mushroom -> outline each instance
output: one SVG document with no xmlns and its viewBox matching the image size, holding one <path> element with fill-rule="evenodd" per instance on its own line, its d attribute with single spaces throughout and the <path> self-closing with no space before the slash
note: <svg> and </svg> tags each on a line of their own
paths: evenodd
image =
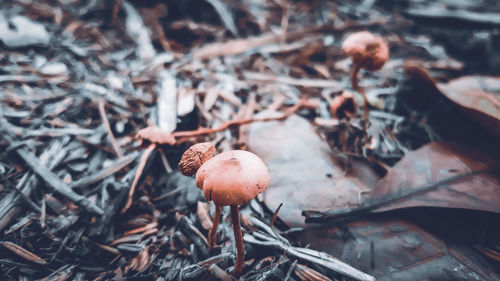
<svg viewBox="0 0 500 281">
<path fill-rule="evenodd" d="M 341 118 L 347 117 L 351 118 L 356 111 L 356 102 L 352 92 L 345 90 L 342 94 L 335 97 L 330 103 L 330 112 L 332 116 L 338 119 L 343 119 Z"/>
<path fill-rule="evenodd" d="M 351 74 L 351 87 L 362 95 L 364 100 L 364 116 L 366 120 L 368 116 L 368 104 L 364 89 L 359 86 L 358 73 L 361 68 L 370 71 L 376 71 L 381 69 L 389 57 L 389 48 L 385 40 L 367 31 L 361 31 L 349 35 L 344 41 L 342 45 L 342 49 L 353 62 L 353 66 Z"/>
<path fill-rule="evenodd" d="M 200 143 L 191 146 L 188 150 L 184 152 L 180 161 L 178 165 L 179 170 L 183 175 L 187 176 L 191 176 L 195 174 L 199 168 L 204 163 L 208 160 L 213 157 L 215 151 L 215 147 L 212 143 L 208 142 Z"/>
<path fill-rule="evenodd" d="M 269 174 L 266 166 L 260 158 L 251 152 L 240 150 L 233 150 L 219 154 L 204 163 L 199 169 L 196 174 L 196 184 L 198 188 L 202 189 L 206 199 L 215 203 L 216 210 L 213 227 L 210 232 L 209 237 L 209 246 L 212 248 L 215 242 L 217 227 L 219 222 L 221 210 L 223 206 L 229 205 L 231 210 L 231 215 L 237 253 L 236 263 L 233 272 L 234 276 L 239 277 L 243 268 L 244 254 L 244 248 L 240 223 L 239 206 L 248 202 L 266 189 L 269 183 Z"/>
</svg>

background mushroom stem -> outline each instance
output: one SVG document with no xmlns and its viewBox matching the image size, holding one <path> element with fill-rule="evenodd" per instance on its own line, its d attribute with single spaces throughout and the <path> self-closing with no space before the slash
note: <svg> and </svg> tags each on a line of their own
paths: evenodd
<svg viewBox="0 0 500 281">
<path fill-rule="evenodd" d="M 215 212 L 213 220 L 213 225 L 211 231 L 210 229 L 209 237 L 209 241 L 208 239 L 209 245 L 209 250 L 212 250 L 216 242 L 217 233 L 217 229 L 220 221 L 220 218 L 223 206 L 215 204 Z"/>
<path fill-rule="evenodd" d="M 353 66 L 351 74 L 351 87 L 356 91 L 362 95 L 363 99 L 363 118 L 366 119 L 368 118 L 368 103 L 365 91 L 365 89 L 360 86 L 359 83 L 359 77 L 358 79 L 359 72 L 361 68 L 360 64 L 353 64 Z"/>
<path fill-rule="evenodd" d="M 241 273 L 243 268 L 244 256 L 245 255 L 244 246 L 242 238 L 241 226 L 240 225 L 239 206 L 235 205 L 231 205 L 231 215 L 236 246 L 237 254 L 236 262 L 234 268 L 233 272 L 233 276 L 239 277 Z"/>
</svg>

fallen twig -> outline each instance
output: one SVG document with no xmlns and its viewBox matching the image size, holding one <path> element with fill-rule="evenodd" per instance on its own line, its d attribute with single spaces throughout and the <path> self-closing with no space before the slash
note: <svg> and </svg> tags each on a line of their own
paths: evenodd
<svg viewBox="0 0 500 281">
<path fill-rule="evenodd" d="M 306 104 L 307 101 L 305 99 L 301 99 L 300 101 L 293 106 L 289 108 L 284 112 L 282 116 L 275 117 L 259 118 L 244 119 L 238 120 L 233 120 L 223 123 L 219 127 L 215 128 L 200 128 L 196 130 L 190 131 L 185 131 L 175 132 L 171 135 L 177 138 L 187 137 L 191 137 L 208 134 L 219 132 L 227 129 L 233 126 L 239 126 L 256 122 L 280 121 L 285 119 L 295 113 L 299 109 Z"/>
<path fill-rule="evenodd" d="M 154 144 L 150 144 L 148 148 L 144 151 L 142 156 L 141 157 L 134 179 L 130 188 L 128 197 L 127 201 L 125 205 L 121 211 L 121 214 L 124 214 L 130 207 L 132 203 L 135 190 L 136 187 L 141 176 L 147 161 L 149 157 L 152 152 L 156 147 L 156 144 L 152 143 Z"/>
<path fill-rule="evenodd" d="M 118 157 L 123 157 L 123 153 L 113 134 L 110 124 L 106 116 L 105 105 L 103 101 L 99 101 L 98 104 L 99 113 L 103 123 L 104 127 L 105 127 L 108 134 L 109 139 L 112 145 L 113 149 Z"/>
<path fill-rule="evenodd" d="M 189 138 L 204 135 L 211 134 L 222 131 L 234 126 L 240 126 L 256 122 L 280 121 L 289 117 L 302 107 L 308 105 L 308 101 L 306 99 L 302 99 L 293 106 L 289 108 L 280 116 L 274 117 L 233 120 L 228 121 L 215 128 L 198 128 L 197 130 L 187 131 L 181 131 L 170 133 L 157 127 L 148 127 L 141 130 L 135 135 L 139 140 L 146 139 L 151 142 L 157 144 L 165 144 L 172 145 L 183 142 L 183 138 Z"/>
<path fill-rule="evenodd" d="M 328 88 L 341 89 L 345 86 L 343 84 L 333 80 L 315 79 L 302 79 L 283 76 L 270 75 L 261 73 L 251 72 L 248 71 L 243 73 L 246 79 L 259 82 L 273 83 L 277 83 L 303 87 L 324 88 Z"/>
</svg>

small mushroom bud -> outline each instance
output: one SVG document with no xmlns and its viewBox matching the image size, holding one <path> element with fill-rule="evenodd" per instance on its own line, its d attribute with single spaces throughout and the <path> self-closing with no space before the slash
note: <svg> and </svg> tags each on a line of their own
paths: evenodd
<svg viewBox="0 0 500 281">
<path fill-rule="evenodd" d="M 382 38 L 367 31 L 362 31 L 351 34 L 347 37 L 342 44 L 342 48 L 346 54 L 350 57 L 353 63 L 353 66 L 351 74 L 351 85 L 353 89 L 363 95 L 364 103 L 364 118 L 368 120 L 368 101 L 367 101 L 364 89 L 359 86 L 358 73 L 360 69 L 365 69 L 369 71 L 379 71 L 389 58 L 389 48 L 387 42 Z"/>
<path fill-rule="evenodd" d="M 253 199 L 260 193 L 266 190 L 269 183 L 269 174 L 266 166 L 260 158 L 251 152 L 240 150 L 235 150 L 222 153 L 210 159 L 201 166 L 196 174 L 196 183 L 197 187 L 203 190 L 205 198 L 214 202 L 216 206 L 216 216 L 214 219 L 214 226 L 209 236 L 209 241 L 214 242 L 215 235 L 222 206 L 229 205 L 231 208 L 231 214 L 237 252 L 237 257 L 233 273 L 237 278 L 241 273 L 243 267 L 244 255 L 244 248 L 241 230 L 239 212 L 239 206 L 248 202 Z"/>
<path fill-rule="evenodd" d="M 336 96 L 330 103 L 330 112 L 333 118 L 341 119 L 344 117 L 351 117 L 356 111 L 356 102 L 354 98 L 353 93 L 349 91 L 343 91 L 341 95 Z"/>
<path fill-rule="evenodd" d="M 178 165 L 179 170 L 182 174 L 186 176 L 190 176 L 194 175 L 203 164 L 208 160 L 213 157 L 215 151 L 215 147 L 212 143 L 208 142 L 199 143 L 192 146 L 186 151 L 184 153 Z"/>
</svg>

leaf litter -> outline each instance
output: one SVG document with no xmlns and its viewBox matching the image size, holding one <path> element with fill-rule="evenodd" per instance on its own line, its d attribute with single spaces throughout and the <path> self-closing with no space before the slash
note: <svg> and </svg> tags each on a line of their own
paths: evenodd
<svg viewBox="0 0 500 281">
<path fill-rule="evenodd" d="M 495 174 L 482 173 L 439 187 L 444 174 L 476 173 L 498 166 L 498 128 L 496 79 L 499 53 L 493 46 L 498 38 L 490 26 L 496 24 L 495 3 L 489 13 L 467 0 L 445 9 L 425 9 L 414 1 L 391 5 L 374 1 L 350 2 L 177 1 L 167 3 L 131 1 L 77 1 L 62 3 L 9 0 L 2 4 L 0 40 L 5 48 L 0 57 L 1 134 L 0 139 L 0 227 L 3 247 L 9 249 L 0 258 L 2 280 L 99 280 L 122 279 L 161 280 L 233 280 L 234 244 L 226 209 L 214 252 L 208 252 L 206 238 L 214 210 L 207 207 L 192 178 L 183 177 L 175 169 L 182 153 L 193 143 L 211 141 L 219 152 L 240 148 L 249 149 L 261 156 L 270 168 L 272 182 L 267 193 L 241 209 L 247 252 L 242 280 L 403 280 L 441 279 L 498 280 L 498 273 L 491 264 L 498 260 L 499 241 L 493 221 L 498 220 L 498 191 Z M 379 72 L 358 74 L 371 108 L 368 117 L 360 115 L 363 95 L 353 91 L 353 111 L 332 116 L 331 103 L 349 89 L 350 65 L 341 49 L 342 38 L 359 30 L 369 30 L 385 38 L 391 47 L 391 58 Z M 447 245 L 456 238 L 445 230 L 438 233 L 439 225 L 446 230 L 446 211 L 434 209 L 427 211 L 432 219 L 415 219 L 412 206 L 448 207 L 452 213 L 466 208 L 478 210 L 484 226 L 467 221 L 471 238 Z M 388 198 L 382 213 L 347 215 L 345 222 L 331 221 L 323 211 L 354 209 L 369 205 L 378 197 Z M 427 183 L 433 190 L 393 202 L 400 191 L 417 189 Z M 316 225 L 306 224 L 312 216 L 300 216 L 303 210 L 313 210 L 320 218 Z M 446 24 L 454 20 L 465 21 L 459 34 Z M 418 67 L 407 65 L 409 59 L 418 60 Z M 482 237 L 473 234 L 475 228 L 481 228 Z M 402 14 L 392 14 L 393 8 L 400 8 Z"/>
</svg>

